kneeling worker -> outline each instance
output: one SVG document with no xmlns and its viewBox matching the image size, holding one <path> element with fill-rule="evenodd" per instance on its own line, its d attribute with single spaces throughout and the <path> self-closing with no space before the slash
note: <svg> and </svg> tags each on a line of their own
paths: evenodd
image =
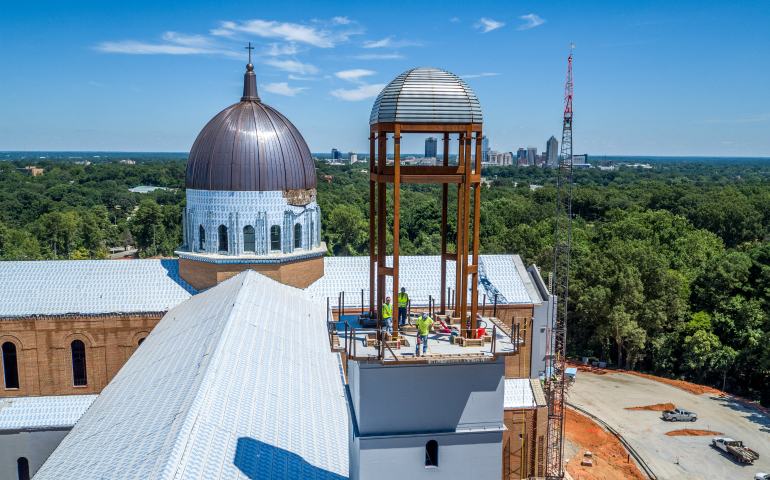
<svg viewBox="0 0 770 480">
<path fill-rule="evenodd" d="M 430 317 L 428 317 L 427 313 L 423 313 L 421 318 L 419 318 L 416 322 L 418 329 L 418 342 L 416 348 L 415 355 L 419 355 L 420 342 L 423 346 L 423 356 L 427 351 L 428 335 L 431 327 L 434 322 Z"/>
<path fill-rule="evenodd" d="M 408 295 L 406 293 L 404 287 L 402 287 L 401 292 L 398 296 L 398 318 L 399 326 L 403 326 L 406 324 L 407 318 Z"/>
</svg>

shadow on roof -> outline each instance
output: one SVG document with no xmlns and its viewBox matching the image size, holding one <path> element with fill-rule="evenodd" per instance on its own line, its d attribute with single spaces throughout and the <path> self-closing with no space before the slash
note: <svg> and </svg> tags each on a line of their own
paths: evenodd
<svg viewBox="0 0 770 480">
<path fill-rule="evenodd" d="M 247 437 L 238 438 L 234 461 L 235 466 L 250 480 L 267 480 L 273 478 L 287 478 L 296 479 L 300 478 L 317 479 L 344 480 L 348 478 L 314 466 L 298 455 L 281 448 Z"/>
<path fill-rule="evenodd" d="M 161 259 L 160 262 L 161 266 L 167 271 L 168 277 L 183 288 L 188 292 L 194 295 L 194 294 L 199 293 L 198 291 L 181 279 L 179 272 L 179 259 Z"/>
</svg>

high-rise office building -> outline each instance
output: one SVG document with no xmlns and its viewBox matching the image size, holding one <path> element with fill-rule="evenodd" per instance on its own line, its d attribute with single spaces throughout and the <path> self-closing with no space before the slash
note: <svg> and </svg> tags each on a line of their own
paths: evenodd
<svg viewBox="0 0 770 480">
<path fill-rule="evenodd" d="M 341 157 L 340 152 L 335 148 L 333 148 L 331 154 L 331 160 L 334 161 L 339 160 Z"/>
<path fill-rule="evenodd" d="M 427 137 L 425 140 L 425 158 L 437 158 L 437 139 L 434 137 Z"/>
<path fill-rule="evenodd" d="M 513 156 L 511 152 L 506 152 L 502 154 L 502 165 L 505 166 L 512 166 L 513 164 Z"/>
<path fill-rule="evenodd" d="M 483 135 L 482 140 L 482 162 L 488 162 L 490 161 L 488 157 L 489 147 L 489 141 L 487 137 Z"/>
<path fill-rule="evenodd" d="M 519 148 L 517 152 L 517 165 L 521 166 L 522 165 L 526 165 L 526 161 L 527 153 L 525 149 L 523 148 Z M 523 158 L 523 162 L 522 164 L 522 160 Z"/>
<path fill-rule="evenodd" d="M 587 153 L 582 155 L 573 155 L 572 160 L 573 158 L 572 164 L 575 165 L 582 165 L 588 163 L 588 157 Z"/>
<path fill-rule="evenodd" d="M 352 152 L 352 151 L 348 153 L 349 163 L 352 164 L 357 162 L 357 152 Z"/>
<path fill-rule="evenodd" d="M 551 168 L 558 168 L 558 154 L 559 156 L 558 147 L 558 142 L 553 135 L 547 142 L 546 155 L 546 165 Z"/>
<path fill-rule="evenodd" d="M 527 154 L 526 152 L 527 160 L 527 165 L 535 165 L 536 159 L 535 159 L 537 152 L 537 148 L 530 145 L 527 149 Z"/>
</svg>

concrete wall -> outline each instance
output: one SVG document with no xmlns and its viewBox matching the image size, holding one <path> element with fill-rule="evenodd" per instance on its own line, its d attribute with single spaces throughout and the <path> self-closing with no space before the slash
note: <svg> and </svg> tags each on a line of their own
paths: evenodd
<svg viewBox="0 0 770 480">
<path fill-rule="evenodd" d="M 552 326 L 554 313 L 555 304 L 557 297 L 550 295 L 546 285 L 536 267 L 533 265 L 526 270 L 532 277 L 540 295 L 544 302 L 534 306 L 533 310 L 531 340 L 531 351 L 530 378 L 538 378 L 539 374 L 545 372 L 549 329 Z"/>
<path fill-rule="evenodd" d="M 19 389 L 5 389 L 0 371 L 0 398 L 35 396 L 99 394 L 138 347 L 138 341 L 148 336 L 163 315 L 120 315 L 106 314 L 89 316 L 20 318 L 0 318 L 0 343 L 11 342 L 16 345 L 19 385 Z M 87 386 L 74 386 L 70 345 L 76 338 L 84 342 L 86 348 Z"/>
<path fill-rule="evenodd" d="M 396 365 L 384 366 L 377 362 L 348 361 L 348 376 L 352 410 L 350 418 L 350 480 L 439 477 L 443 479 L 500 478 L 502 471 L 503 405 L 505 362 L 502 357 L 490 362 Z M 439 447 L 439 467 L 425 467 L 425 447 L 429 440 L 437 440 Z"/>
<path fill-rule="evenodd" d="M 27 431 L 12 430 L 0 431 L 0 480 L 18 480 L 17 465 L 18 457 L 26 457 L 29 463 L 30 471 L 30 478 L 34 475 L 71 429 L 70 427 L 58 429 Z"/>
<path fill-rule="evenodd" d="M 355 439 L 361 459 L 350 463 L 350 480 L 436 479 L 490 479 L 501 478 L 502 470 L 502 429 L 483 433 L 479 432 L 459 434 L 423 434 L 404 436 L 374 437 L 360 437 Z M 431 439 L 438 442 L 438 467 L 425 467 L 425 446 Z"/>
</svg>

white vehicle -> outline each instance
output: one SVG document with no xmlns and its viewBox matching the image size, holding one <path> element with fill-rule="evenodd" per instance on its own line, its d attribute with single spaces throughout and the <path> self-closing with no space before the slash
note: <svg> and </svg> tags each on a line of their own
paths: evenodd
<svg viewBox="0 0 770 480">
<path fill-rule="evenodd" d="M 766 473 L 757 473 L 754 478 L 756 480 L 770 480 L 770 474 Z"/>
<path fill-rule="evenodd" d="M 734 460 L 740 463 L 752 463 L 760 457 L 756 452 L 744 446 L 742 441 L 738 441 L 730 438 L 717 437 L 712 439 L 712 445 L 717 448 L 718 448 L 729 454 Z"/>
<path fill-rule="evenodd" d="M 674 409 L 669 411 L 665 411 L 663 414 L 663 419 L 671 421 L 688 421 L 695 422 L 697 419 L 697 414 L 682 409 L 678 409 Z"/>
</svg>

